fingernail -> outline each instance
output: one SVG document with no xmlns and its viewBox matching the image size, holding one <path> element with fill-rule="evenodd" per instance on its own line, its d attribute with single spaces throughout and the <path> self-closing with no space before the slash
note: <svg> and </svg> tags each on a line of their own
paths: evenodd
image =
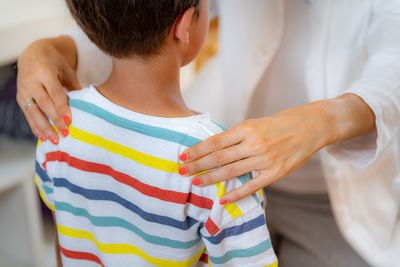
<svg viewBox="0 0 400 267">
<path fill-rule="evenodd" d="M 182 155 L 181 154 L 179 158 L 181 161 L 185 161 L 188 157 L 188 154 L 184 153 Z"/>
<path fill-rule="evenodd" d="M 62 131 L 61 132 L 64 137 L 67 137 L 69 133 L 68 129 L 64 128 L 60 130 Z"/>
<path fill-rule="evenodd" d="M 64 114 L 63 119 L 66 125 L 69 125 L 71 121 L 69 117 L 70 116 L 65 115 Z"/>
<path fill-rule="evenodd" d="M 58 144 L 58 140 L 54 137 L 51 137 L 50 139 L 53 144 L 57 145 Z"/>
<path fill-rule="evenodd" d="M 41 142 L 44 142 L 45 139 L 44 138 L 40 136 L 39 138 Z"/>
<path fill-rule="evenodd" d="M 192 180 L 192 184 L 195 185 L 199 185 L 201 182 L 201 180 L 197 178 L 196 178 Z"/>
<path fill-rule="evenodd" d="M 187 168 L 183 167 L 181 167 L 181 169 L 180 167 L 178 171 L 180 175 L 184 175 L 188 172 Z"/>
<path fill-rule="evenodd" d="M 219 201 L 220 205 L 223 205 L 227 203 L 227 200 L 223 198 L 222 197 Z"/>
</svg>

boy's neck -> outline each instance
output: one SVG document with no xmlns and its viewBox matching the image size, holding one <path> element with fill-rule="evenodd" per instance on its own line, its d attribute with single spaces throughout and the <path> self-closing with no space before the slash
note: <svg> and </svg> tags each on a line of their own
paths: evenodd
<svg viewBox="0 0 400 267">
<path fill-rule="evenodd" d="M 194 115 L 195 113 L 188 109 L 183 100 L 180 90 L 179 75 L 180 63 L 176 57 L 175 58 L 172 52 L 170 56 L 164 54 L 153 56 L 146 60 L 140 58 L 120 59 L 113 59 L 113 68 L 111 73 L 107 80 L 97 88 L 101 94 L 113 102 L 121 106 L 136 112 L 154 116 L 165 117 L 182 117 Z"/>
</svg>

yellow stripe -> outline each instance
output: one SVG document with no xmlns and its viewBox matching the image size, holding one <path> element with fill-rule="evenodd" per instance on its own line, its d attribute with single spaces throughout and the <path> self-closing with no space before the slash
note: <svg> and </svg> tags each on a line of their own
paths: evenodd
<svg viewBox="0 0 400 267">
<path fill-rule="evenodd" d="M 274 262 L 275 263 L 268 265 L 263 266 L 265 267 L 278 267 L 278 261 Z"/>
<path fill-rule="evenodd" d="M 112 141 L 106 139 L 88 132 L 82 130 L 70 125 L 69 128 L 69 135 L 73 138 L 91 145 L 101 147 L 111 152 L 133 160 L 143 165 L 164 171 L 174 173 L 178 173 L 179 168 L 182 164 L 163 159 L 146 154 Z M 234 219 L 244 214 L 235 203 L 231 203 L 223 206 L 225 209 Z M 218 189 L 217 195 L 219 199 L 220 197 L 226 193 L 225 187 L 220 183 L 215 184 Z M 197 175 L 207 172 L 206 171 L 196 174 Z"/>
<path fill-rule="evenodd" d="M 132 245 L 126 244 L 119 244 L 115 243 L 111 244 L 106 244 L 98 242 L 95 238 L 92 233 L 86 231 L 74 229 L 62 226 L 57 223 L 57 228 L 59 233 L 66 236 L 70 237 L 75 238 L 85 239 L 93 242 L 101 252 L 109 254 L 131 254 L 136 255 L 140 257 L 151 264 L 158 266 L 178 267 L 183 266 L 189 266 L 193 264 L 198 261 L 203 252 L 205 248 L 204 246 L 195 256 L 188 260 L 184 261 L 176 261 L 156 258 L 148 255 L 137 247 Z"/>
<path fill-rule="evenodd" d="M 71 137 L 91 145 L 101 147 L 111 152 L 133 160 L 143 165 L 164 171 L 168 172 L 177 173 L 181 163 L 178 163 L 156 157 L 146 154 L 112 141 L 106 139 L 96 135 L 89 133 L 74 127 L 70 125 L 69 132 Z"/>
<path fill-rule="evenodd" d="M 43 190 L 41 188 L 39 184 L 37 175 L 35 175 L 35 183 L 37 187 L 41 198 L 45 204 L 50 210 L 55 211 L 55 209 L 54 205 L 50 205 L 46 200 L 44 196 Z"/>
<path fill-rule="evenodd" d="M 243 215 L 243 213 L 235 203 L 229 203 L 231 204 L 224 205 L 225 210 L 233 217 L 231 218 L 236 218 L 242 215 Z M 224 186 L 221 182 L 217 182 L 219 183 L 213 184 L 218 188 L 217 193 L 217 195 L 219 199 L 226 193 L 226 190 Z"/>
</svg>

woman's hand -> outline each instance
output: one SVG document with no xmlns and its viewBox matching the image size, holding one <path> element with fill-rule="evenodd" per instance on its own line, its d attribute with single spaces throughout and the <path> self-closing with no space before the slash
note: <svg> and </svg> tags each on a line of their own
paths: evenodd
<svg viewBox="0 0 400 267">
<path fill-rule="evenodd" d="M 369 107 L 358 96 L 351 94 L 346 94 L 335 99 L 320 101 L 282 111 L 270 117 L 248 120 L 220 134 L 213 136 L 185 151 L 180 157 L 184 162 L 180 169 L 180 173 L 190 176 L 202 171 L 220 167 L 215 170 L 196 176 L 192 181 L 193 185 L 206 186 L 224 180 L 230 179 L 255 170 L 260 174 L 239 188 L 227 193 L 221 200 L 222 204 L 229 203 L 241 199 L 274 182 L 300 167 L 316 152 L 322 148 L 337 141 L 361 135 L 373 129 L 375 118 Z"/>
<path fill-rule="evenodd" d="M 81 89 L 75 72 L 76 60 L 76 49 L 73 40 L 67 36 L 59 36 L 61 37 L 40 40 L 33 43 L 27 47 L 21 55 L 18 61 L 17 100 L 20 107 L 23 111 L 33 133 L 43 141 L 49 138 L 54 144 L 58 143 L 59 138 L 49 122 L 48 118 L 52 121 L 63 136 L 68 136 L 67 126 L 71 120 L 71 115 L 66 94 L 63 87 L 65 87 L 70 90 Z"/>
</svg>

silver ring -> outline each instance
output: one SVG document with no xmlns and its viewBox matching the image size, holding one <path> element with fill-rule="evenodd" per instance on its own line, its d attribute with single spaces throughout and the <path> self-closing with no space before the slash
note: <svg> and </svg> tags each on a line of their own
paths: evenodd
<svg viewBox="0 0 400 267">
<path fill-rule="evenodd" d="M 26 111 L 27 111 L 29 107 L 33 104 L 36 104 L 36 100 L 35 102 L 34 98 L 31 98 L 27 100 L 26 101 L 24 105 L 25 112 Z"/>
</svg>

